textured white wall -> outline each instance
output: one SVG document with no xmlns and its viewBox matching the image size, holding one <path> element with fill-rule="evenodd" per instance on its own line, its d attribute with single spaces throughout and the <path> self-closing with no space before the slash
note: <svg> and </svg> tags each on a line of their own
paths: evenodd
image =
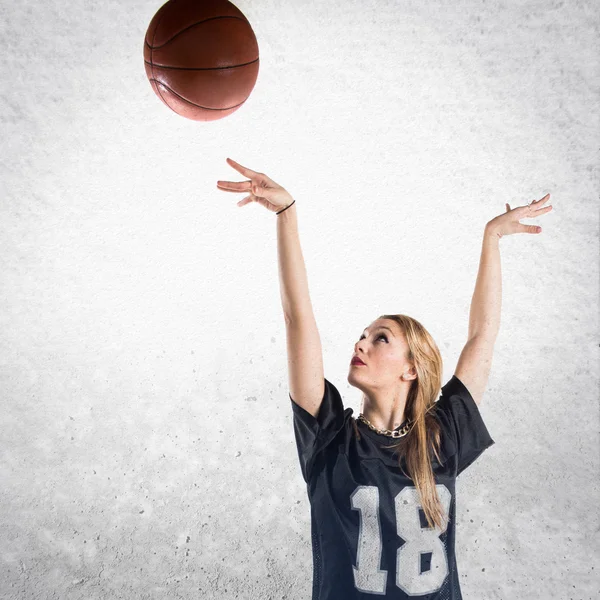
<svg viewBox="0 0 600 600">
<path fill-rule="evenodd" d="M 239 196 L 217 190 L 216 180 L 244 180 L 224 160 L 228 156 L 282 184 L 295 198 L 312 299 L 322 341 L 326 374 L 357 414 L 361 393 L 346 382 L 353 345 L 365 327 L 382 313 L 406 313 L 420 320 L 438 341 L 449 380 L 465 341 L 485 222 L 505 211 L 550 193 L 553 211 L 539 219 L 522 221 L 544 227 L 540 235 L 519 234 L 501 239 L 503 287 L 502 323 L 482 413 L 496 444 L 458 481 L 457 557 L 465 599 L 596 599 L 599 585 L 598 247 L 600 28 L 596 1 L 436 1 L 235 2 L 252 23 L 260 49 L 260 73 L 250 100 L 231 117 L 208 123 L 190 122 L 167 109 L 151 90 L 143 65 L 143 34 L 162 1 L 69 2 L 3 2 L 0 23 L 2 37 L 0 258 L 1 262 L 0 597 L 5 598 L 245 598 L 309 599 L 312 579 L 309 506 L 294 443 L 277 264 L 275 215 L 255 203 L 238 209 Z"/>
</svg>

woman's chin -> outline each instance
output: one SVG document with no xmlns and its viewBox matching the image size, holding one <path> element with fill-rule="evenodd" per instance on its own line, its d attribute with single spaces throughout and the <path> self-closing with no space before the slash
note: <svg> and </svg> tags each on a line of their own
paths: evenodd
<svg viewBox="0 0 600 600">
<path fill-rule="evenodd" d="M 356 373 L 356 369 L 352 367 L 351 366 L 347 377 L 347 381 L 351 384 L 356 381 L 360 379 L 357 375 Z"/>
</svg>

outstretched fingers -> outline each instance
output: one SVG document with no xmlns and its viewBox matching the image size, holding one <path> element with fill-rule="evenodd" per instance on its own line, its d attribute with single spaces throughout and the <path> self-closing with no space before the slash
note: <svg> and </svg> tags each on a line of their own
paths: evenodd
<svg viewBox="0 0 600 600">
<path fill-rule="evenodd" d="M 240 182 L 220 181 L 220 179 L 217 183 L 217 187 L 223 191 L 234 192 L 245 192 L 250 190 L 252 185 L 250 181 Z"/>
<path fill-rule="evenodd" d="M 252 170 L 241 165 L 232 159 L 227 158 L 228 163 L 235 169 L 243 175 L 251 179 L 260 174 Z"/>
<path fill-rule="evenodd" d="M 531 204 L 523 208 L 534 208 L 534 206 L 537 210 L 538 204 L 541 208 L 541 205 L 545 204 L 548 200 L 550 196 L 550 193 L 547 194 L 542 198 L 536 201 L 533 201 Z M 550 207 L 546 207 L 542 210 L 546 211 L 551 208 L 551 206 Z"/>
</svg>

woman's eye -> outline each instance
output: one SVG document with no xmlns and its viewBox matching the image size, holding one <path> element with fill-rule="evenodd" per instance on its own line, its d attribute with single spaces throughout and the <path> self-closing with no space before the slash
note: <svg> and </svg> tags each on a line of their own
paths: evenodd
<svg viewBox="0 0 600 600">
<path fill-rule="evenodd" d="M 377 338 L 378 339 L 383 338 L 386 342 L 388 341 L 386 336 L 384 334 L 380 334 Z M 363 339 L 366 336 L 362 335 L 359 339 L 359 341 Z"/>
</svg>

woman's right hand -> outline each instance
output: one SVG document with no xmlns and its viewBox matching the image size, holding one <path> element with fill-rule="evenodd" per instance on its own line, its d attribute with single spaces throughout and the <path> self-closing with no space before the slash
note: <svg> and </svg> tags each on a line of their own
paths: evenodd
<svg viewBox="0 0 600 600">
<path fill-rule="evenodd" d="M 239 182 L 217 181 L 217 187 L 224 191 L 240 193 L 241 192 L 250 192 L 250 194 L 238 202 L 238 206 L 243 206 L 251 202 L 257 202 L 272 212 L 278 212 L 289 206 L 294 200 L 286 190 L 264 174 L 253 171 L 243 166 L 227 157 L 227 162 L 235 169 L 243 175 L 249 178 L 249 181 Z"/>
</svg>

